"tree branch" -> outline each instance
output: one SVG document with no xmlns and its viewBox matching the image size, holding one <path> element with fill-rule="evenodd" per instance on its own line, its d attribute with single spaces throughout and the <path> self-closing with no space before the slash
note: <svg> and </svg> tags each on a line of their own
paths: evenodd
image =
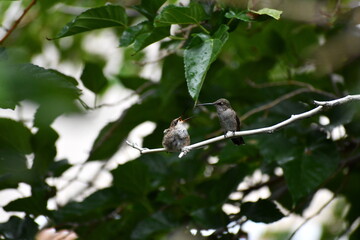
<svg viewBox="0 0 360 240">
<path fill-rule="evenodd" d="M 271 133 L 292 123 L 299 120 L 311 117 L 319 113 L 325 109 L 327 109 L 343 104 L 353 101 L 360 101 L 360 94 L 358 95 L 349 95 L 345 97 L 334 100 L 328 101 L 314 101 L 314 104 L 318 106 L 313 109 L 308 111 L 300 114 L 293 115 L 288 119 L 274 125 L 267 127 L 257 129 L 241 131 L 237 131 L 233 133 L 229 133 L 206 140 L 184 147 L 180 154 L 179 153 L 179 158 L 183 157 L 186 154 L 193 149 L 200 148 L 215 142 L 221 141 L 225 139 L 242 136 L 252 135 L 264 133 Z M 126 141 L 128 145 L 138 150 L 141 154 L 155 152 L 162 152 L 167 150 L 164 148 L 151 149 L 139 147 L 137 144 Z"/>
<path fill-rule="evenodd" d="M 1 40 L 0 38 L 0 45 L 4 44 L 3 43 L 11 34 L 16 28 L 23 18 L 31 8 L 34 4 L 35 5 L 37 0 L 32 0 L 29 5 L 25 8 L 23 13 L 22 14 L 13 24 L 10 29 L 8 29 L 6 34 L 5 35 Z"/>
<path fill-rule="evenodd" d="M 301 88 L 286 94 L 276 99 L 269 103 L 262 105 L 247 112 L 240 117 L 240 121 L 243 121 L 249 117 L 254 114 L 271 108 L 275 106 L 281 102 L 288 99 L 305 92 L 310 92 L 312 91 L 306 88 Z"/>
</svg>

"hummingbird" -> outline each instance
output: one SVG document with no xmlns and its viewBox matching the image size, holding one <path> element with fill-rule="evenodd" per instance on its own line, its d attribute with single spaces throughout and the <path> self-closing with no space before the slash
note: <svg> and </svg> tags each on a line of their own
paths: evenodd
<svg viewBox="0 0 360 240">
<path fill-rule="evenodd" d="M 226 99 L 222 98 L 212 103 L 207 103 L 199 104 L 196 106 L 213 105 L 216 107 L 218 117 L 223 130 L 224 130 L 225 136 L 228 131 L 234 132 L 240 130 L 240 121 L 236 113 L 232 108 L 229 101 Z M 245 144 L 245 143 L 242 137 L 233 137 L 235 138 L 231 138 L 232 142 L 237 145 Z"/>
<path fill-rule="evenodd" d="M 181 116 L 172 121 L 169 128 L 164 130 L 164 135 L 162 143 L 163 147 L 167 150 L 171 152 L 182 151 L 182 149 L 190 144 L 190 137 L 188 133 L 185 125 L 184 122 L 190 118 L 183 120 Z"/>
</svg>

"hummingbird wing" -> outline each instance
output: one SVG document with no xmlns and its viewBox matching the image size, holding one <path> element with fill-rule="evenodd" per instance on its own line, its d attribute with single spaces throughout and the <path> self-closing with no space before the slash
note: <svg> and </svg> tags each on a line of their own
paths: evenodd
<svg viewBox="0 0 360 240">
<path fill-rule="evenodd" d="M 233 138 L 231 139 L 234 144 L 239 145 L 245 144 L 245 143 L 244 139 L 240 136 L 240 137 Z M 240 129 L 240 121 L 237 115 L 235 115 L 237 125 L 236 130 L 239 131 Z"/>
<path fill-rule="evenodd" d="M 240 121 L 237 115 L 235 115 L 237 125 L 236 130 L 239 131 L 240 129 Z"/>
</svg>

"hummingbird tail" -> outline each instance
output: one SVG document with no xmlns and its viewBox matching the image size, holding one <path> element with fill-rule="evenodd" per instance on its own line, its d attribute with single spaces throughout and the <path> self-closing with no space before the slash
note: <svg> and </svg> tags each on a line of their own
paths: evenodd
<svg viewBox="0 0 360 240">
<path fill-rule="evenodd" d="M 241 145 L 245 144 L 245 142 L 243 138 L 241 137 L 237 137 L 235 138 L 231 138 L 232 142 L 237 145 Z"/>
</svg>

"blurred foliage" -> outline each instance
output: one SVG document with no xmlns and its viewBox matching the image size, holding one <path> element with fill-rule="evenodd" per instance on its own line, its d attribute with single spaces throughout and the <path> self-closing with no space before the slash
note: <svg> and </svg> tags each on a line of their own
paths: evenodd
<svg viewBox="0 0 360 240">
<path fill-rule="evenodd" d="M 359 217 L 360 147 L 360 108 L 358 103 L 338 107 L 322 113 L 331 122 L 321 125 L 317 116 L 297 122 L 273 134 L 246 136 L 246 145 L 237 147 L 229 141 L 217 142 L 207 148 L 194 150 L 180 160 L 176 154 L 164 153 L 146 154 L 118 166 L 110 172 L 113 179 L 111 186 L 94 192 L 81 201 L 72 201 L 52 211 L 48 207 L 48 200 L 58 197 L 58 190 L 47 181 L 52 178 L 61 178 L 64 172 L 73 166 L 65 159 L 56 159 L 56 144 L 59 134 L 50 126 L 57 117 L 69 113 L 90 111 L 84 103 L 78 82 L 99 97 L 108 91 L 112 84 L 118 84 L 132 91 L 139 96 L 139 101 L 125 110 L 117 120 L 108 123 L 98 134 L 87 161 L 105 162 L 114 155 L 134 128 L 147 121 L 157 123 L 154 131 L 144 138 L 144 147 L 160 148 L 163 131 L 174 117 L 196 115 L 191 121 L 189 131 L 193 143 L 219 134 L 219 125 L 212 108 L 206 110 L 193 107 L 196 102 L 210 102 L 222 97 L 229 99 L 233 107 L 243 119 L 242 130 L 268 126 L 313 108 L 313 100 L 329 100 L 360 92 L 359 8 L 350 1 L 248 1 L 235 1 L 193 0 L 187 5 L 165 0 L 111 1 L 106 5 L 100 0 L 57 1 L 37 1 L 18 25 L 0 47 L 0 107 L 9 111 L 21 110 L 23 101 L 30 101 L 38 107 L 30 122 L 0 118 L 0 189 L 16 189 L 21 182 L 31 185 L 31 196 L 14 200 L 3 207 L 4 211 L 25 213 L 23 218 L 13 216 L 6 222 L 0 224 L 0 239 L 32 239 L 40 227 L 34 220 L 39 216 L 46 216 L 49 227 L 74 230 L 81 239 L 170 239 L 180 232 L 196 229 L 215 229 L 208 239 L 238 239 L 247 235 L 240 227 L 247 221 L 271 223 L 285 217 L 278 204 L 292 213 L 301 215 L 311 202 L 314 195 L 320 188 L 326 188 L 344 199 L 331 220 L 325 224 L 322 239 L 348 234 L 350 239 L 360 239 L 360 228 L 350 229 Z M 84 43 L 89 32 L 101 33 L 103 27 L 117 36 L 122 49 L 123 61 L 112 82 L 104 72 L 105 64 L 87 52 Z M 33 64 L 35 57 L 47 51 L 47 46 L 55 47 L 59 54 L 59 61 L 84 65 L 80 79 L 65 75 L 58 69 L 50 69 Z M 5 35 L 20 15 L 11 14 L 16 7 L 25 8 L 31 1 L 0 1 L 1 35 Z M 160 43 L 157 57 L 161 73 L 159 81 L 144 78 L 141 73 L 149 61 L 142 50 L 156 42 Z M 238 185 L 257 170 L 270 179 L 249 186 L 244 190 L 238 190 Z M 270 196 L 255 202 L 243 202 L 242 198 L 261 187 L 270 189 Z M 286 239 L 290 233 L 284 228 L 277 233 L 265 233 L 272 239 Z M 223 204 L 230 204 L 241 209 L 237 214 L 227 214 Z M 333 131 L 343 126 L 346 134 L 331 138 Z M 244 196 L 237 200 L 228 196 L 236 191 Z M 238 232 L 229 231 L 229 226 L 240 226 Z M 268 106 L 251 114 L 249 112 L 262 106 Z M 280 167 L 284 174 L 275 174 Z M 341 227 L 331 231 L 333 224 Z M 199 233 L 193 239 L 202 239 Z"/>
</svg>

